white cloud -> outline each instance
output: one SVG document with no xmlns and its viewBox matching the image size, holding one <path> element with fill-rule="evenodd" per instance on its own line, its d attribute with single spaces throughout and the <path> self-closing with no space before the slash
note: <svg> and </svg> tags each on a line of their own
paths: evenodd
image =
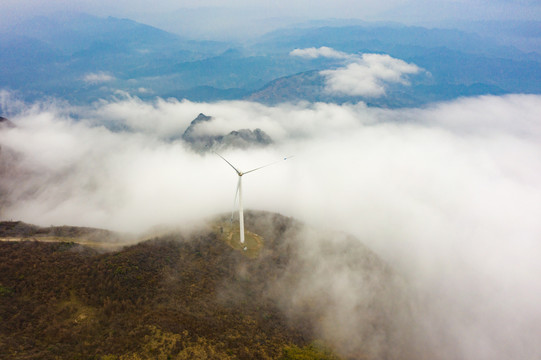
<svg viewBox="0 0 541 360">
<path fill-rule="evenodd" d="M 98 72 L 94 73 L 91 73 L 87 74 L 83 77 L 83 81 L 90 84 L 98 84 L 108 82 L 115 80 L 115 77 L 111 75 L 104 72 Z"/>
<path fill-rule="evenodd" d="M 379 97 L 385 95 L 388 85 L 393 84 L 409 85 L 408 76 L 420 73 L 422 69 L 415 65 L 385 54 L 363 54 L 360 56 L 353 54 L 349 54 L 326 47 L 314 48 L 296 49 L 290 52 L 290 56 L 297 56 L 311 59 L 315 59 L 319 57 L 331 58 L 344 60 L 347 64 L 336 69 L 330 69 L 319 72 L 325 79 L 325 91 L 332 94 L 339 95 L 373 97 Z"/>
<path fill-rule="evenodd" d="M 290 52 L 290 56 L 296 56 L 310 59 L 314 59 L 319 57 L 341 59 L 347 59 L 352 57 L 353 55 L 338 51 L 328 47 L 322 47 L 318 48 L 310 47 L 312 48 L 296 49 Z"/>
<path fill-rule="evenodd" d="M 137 92 L 141 93 L 142 94 L 152 94 L 153 92 L 152 90 L 147 88 L 141 87 L 140 86 L 137 90 Z"/>
<path fill-rule="evenodd" d="M 44 225 L 57 224 L 84 225 L 126 230 L 143 230 L 158 223 L 185 224 L 205 216 L 230 211 L 237 179 L 229 167 L 215 155 L 198 155 L 189 150 L 176 138 L 200 112 L 216 117 L 208 131 L 224 132 L 245 127 L 259 127 L 275 139 L 274 147 L 246 152 L 238 150 L 223 154 L 241 169 L 252 168 L 295 153 L 293 160 L 247 175 L 243 182 L 245 207 L 280 212 L 320 227 L 349 232 L 372 248 L 407 279 L 412 288 L 414 321 L 408 323 L 428 352 L 446 357 L 485 359 L 540 358 L 538 340 L 541 335 L 541 285 L 539 281 L 541 249 L 541 127 L 539 120 L 541 96 L 513 95 L 501 97 L 488 96 L 432 105 L 424 109 L 394 110 L 369 108 L 364 105 L 309 104 L 269 106 L 247 102 L 194 103 L 174 100 L 146 102 L 130 97 L 80 108 L 49 104 L 28 107 L 9 117 L 18 127 L 0 132 L 1 159 L 8 170 L 0 179 L 0 189 L 6 201 L 1 206 L 1 216 Z M 333 298 L 336 318 L 344 318 L 363 288 L 349 287 L 347 281 L 357 279 L 341 270 L 338 278 L 327 279 L 341 295 Z M 406 71 L 389 59 L 376 59 L 401 73 Z M 6 152 L 17 153 L 16 161 L 9 162 Z M 314 256 L 327 256 L 314 248 Z M 107 130 L 116 126 L 123 131 Z"/>
<path fill-rule="evenodd" d="M 334 94 L 354 96 L 379 97 L 385 95 L 386 85 L 395 83 L 408 85 L 407 75 L 416 74 L 422 70 L 415 65 L 407 63 L 402 60 L 394 58 L 388 55 L 376 54 L 363 54 L 362 57 L 341 68 L 321 71 L 320 74 L 326 78 L 326 91 Z"/>
</svg>

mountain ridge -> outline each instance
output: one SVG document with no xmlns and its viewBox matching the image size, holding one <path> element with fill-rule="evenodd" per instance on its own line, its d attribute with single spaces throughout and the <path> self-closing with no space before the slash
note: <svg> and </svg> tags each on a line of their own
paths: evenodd
<svg viewBox="0 0 541 360">
<path fill-rule="evenodd" d="M 199 102 L 244 99 L 274 103 L 290 98 L 291 93 L 296 91 L 294 99 L 336 102 L 359 100 L 325 95 L 319 90 L 314 94 L 317 83 L 303 82 L 291 84 L 280 92 L 275 83 L 317 70 L 336 69 L 344 64 L 342 60 L 322 58 L 308 59 L 290 56 L 293 49 L 325 46 L 350 54 L 375 53 L 388 55 L 422 67 L 433 75 L 432 83 L 410 88 L 381 100 L 371 102 L 376 106 L 397 107 L 421 105 L 429 102 L 448 100 L 462 95 L 456 92 L 463 88 L 471 95 L 498 95 L 504 93 L 541 93 L 541 53 L 526 53 L 515 48 L 498 44 L 495 40 L 461 30 L 424 28 L 416 26 L 371 24 L 356 25 L 335 23 L 331 26 L 288 28 L 269 33 L 249 43 L 238 43 L 188 40 L 177 35 L 127 19 L 101 18 L 83 14 L 59 19 L 42 18 L 21 25 L 10 33 L 0 34 L 0 82 L 4 89 L 18 91 L 31 101 L 45 98 L 56 97 L 76 103 L 87 103 L 101 99 L 111 99 L 119 91 L 135 95 L 144 99 L 175 97 Z M 274 91 L 273 96 L 259 94 L 264 87 Z"/>
</svg>

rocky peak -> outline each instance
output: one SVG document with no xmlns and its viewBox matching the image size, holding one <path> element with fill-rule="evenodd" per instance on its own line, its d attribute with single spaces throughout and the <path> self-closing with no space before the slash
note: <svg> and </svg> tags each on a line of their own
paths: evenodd
<svg viewBox="0 0 541 360">
<path fill-rule="evenodd" d="M 258 128 L 254 129 L 244 129 L 234 130 L 225 135 L 205 135 L 197 134 L 196 129 L 199 124 L 206 122 L 212 121 L 213 117 L 200 113 L 190 124 L 182 136 L 182 139 L 188 143 L 195 150 L 199 152 L 209 151 L 228 147 L 239 148 L 260 147 L 269 145 L 273 142 L 271 137 L 262 130 Z"/>
<path fill-rule="evenodd" d="M 13 128 L 16 127 L 15 124 L 6 118 L 2 117 L 0 117 L 0 128 L 5 127 L 9 128 Z"/>
</svg>

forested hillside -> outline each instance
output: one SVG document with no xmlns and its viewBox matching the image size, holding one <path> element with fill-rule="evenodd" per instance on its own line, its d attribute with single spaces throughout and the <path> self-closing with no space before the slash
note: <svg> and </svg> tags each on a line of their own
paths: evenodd
<svg viewBox="0 0 541 360">
<path fill-rule="evenodd" d="M 272 218 L 273 227 L 265 232 L 265 246 L 249 256 L 223 242 L 224 227 L 209 228 L 187 235 L 172 233 L 112 252 L 104 252 L 72 242 L 0 241 L 0 358 L 23 359 L 268 359 L 283 358 L 336 359 L 329 343 L 318 341 L 317 322 L 327 295 L 312 299 L 300 308 L 286 310 L 283 297 L 295 291 L 286 286 L 298 285 L 299 273 L 293 272 L 299 248 L 282 240 L 299 226 L 287 218 L 276 216 Z M 350 244 L 352 251 L 358 255 L 362 252 L 361 262 L 355 265 L 366 272 L 365 276 L 386 273 L 384 264 L 365 248 Z M 372 325 L 385 332 L 385 322 L 380 319 Z M 358 347 L 357 352 L 348 354 L 351 358 L 364 358 Z M 254 216 L 248 216 L 248 223 L 254 225 Z"/>
</svg>

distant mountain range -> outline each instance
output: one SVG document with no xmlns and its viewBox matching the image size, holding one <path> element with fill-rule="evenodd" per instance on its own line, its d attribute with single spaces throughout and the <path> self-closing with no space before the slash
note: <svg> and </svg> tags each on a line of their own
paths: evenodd
<svg viewBox="0 0 541 360">
<path fill-rule="evenodd" d="M 526 53 L 509 46 L 500 46 L 491 38 L 456 30 L 431 29 L 390 24 L 375 24 L 320 26 L 284 29 L 272 32 L 248 44 L 206 41 L 193 41 L 128 19 L 102 18 L 82 14 L 76 16 L 42 17 L 20 24 L 0 36 L 0 88 L 19 91 L 25 98 L 31 100 L 49 97 L 58 97 L 77 103 L 86 103 L 111 96 L 121 90 L 142 98 L 173 97 L 202 101 L 246 99 L 268 103 L 303 100 L 341 102 L 363 100 L 372 105 L 393 107 L 411 106 L 468 95 L 518 93 L 541 93 L 541 52 Z M 306 59 L 290 56 L 293 49 L 326 46 L 349 54 L 384 53 L 425 69 L 432 77 L 412 81 L 411 86 L 390 88 L 386 97 L 377 99 L 331 95 L 323 91 L 323 83 L 319 71 L 340 66 L 338 59 Z"/>
</svg>

